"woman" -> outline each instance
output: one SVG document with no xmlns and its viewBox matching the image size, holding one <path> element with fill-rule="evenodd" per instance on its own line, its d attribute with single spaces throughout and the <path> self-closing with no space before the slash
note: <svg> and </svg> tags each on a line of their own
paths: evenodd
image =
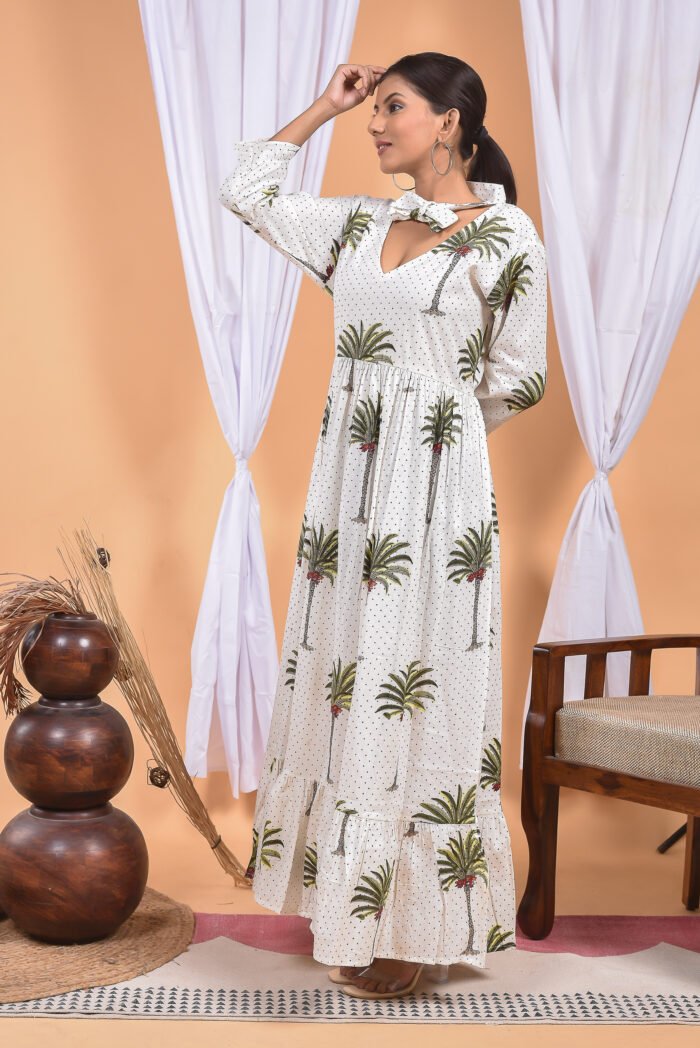
<svg viewBox="0 0 700 1048">
<path fill-rule="evenodd" d="M 218 191 L 222 203 L 334 297 L 335 356 L 301 528 L 270 733 L 256 801 L 249 875 L 257 901 L 271 910 L 311 917 L 315 959 L 336 966 L 329 976 L 352 996 L 396 996 L 414 989 L 424 964 L 464 963 L 485 967 L 487 952 L 515 947 L 515 892 L 509 833 L 501 806 L 501 624 L 499 532 L 486 435 L 542 398 L 546 376 L 546 269 L 544 248 L 530 217 L 517 206 L 513 175 L 507 159 L 483 126 L 486 98 L 479 75 L 461 60 L 437 52 L 406 56 L 389 67 L 340 65 L 318 101 L 272 138 L 237 142 L 238 165 Z M 326 198 L 279 191 L 290 160 L 321 123 L 377 95 L 367 126 L 385 173 L 409 172 L 416 183 L 396 200 L 363 195 Z"/>
</svg>

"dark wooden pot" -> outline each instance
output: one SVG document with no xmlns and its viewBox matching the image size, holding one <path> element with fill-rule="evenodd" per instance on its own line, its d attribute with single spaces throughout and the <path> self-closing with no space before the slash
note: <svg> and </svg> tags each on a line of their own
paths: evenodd
<svg viewBox="0 0 700 1048">
<path fill-rule="evenodd" d="M 126 720 L 117 710 L 97 697 L 72 700 L 42 698 L 25 708 L 9 727 L 5 743 L 5 765 L 10 782 L 23 797 L 43 808 L 73 810 L 104 804 L 119 792 L 127 782 L 133 766 L 134 749 L 132 736 Z"/>
<path fill-rule="evenodd" d="M 32 687 L 46 698 L 71 700 L 97 696 L 111 681 L 117 668 L 119 653 L 106 624 L 93 613 L 78 615 L 59 612 L 49 614 L 45 619 L 32 625 L 25 635 L 20 646 L 20 657 L 23 671 Z"/>
<path fill-rule="evenodd" d="M 41 693 L 39 700 L 19 712 L 6 735 L 4 758 L 10 782 L 33 806 L 16 816 L 0 834 L 0 906 L 24 932 L 53 943 L 91 942 L 113 933 L 139 904 L 146 886 L 149 859 L 144 838 L 134 820 L 108 802 L 126 783 L 133 767 L 134 751 L 130 727 L 119 712 L 99 698 L 98 691 L 109 685 L 118 664 L 118 649 L 107 626 L 92 613 L 81 615 L 52 613 L 29 629 L 20 646 L 22 666 L 29 683 Z"/>
<path fill-rule="evenodd" d="M 108 803 L 91 809 L 67 812 L 43 809 L 34 805 L 13 818 L 0 834 L 0 903 L 6 912 L 25 933 L 54 944 L 86 943 L 100 939 L 114 932 L 138 906 L 146 887 L 148 871 L 148 855 L 145 841 L 139 827 L 127 814 Z"/>
</svg>

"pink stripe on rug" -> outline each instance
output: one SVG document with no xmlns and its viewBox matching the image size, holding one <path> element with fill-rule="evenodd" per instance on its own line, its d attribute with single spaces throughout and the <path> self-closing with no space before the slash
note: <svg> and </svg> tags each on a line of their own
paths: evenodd
<svg viewBox="0 0 700 1048">
<path fill-rule="evenodd" d="M 571 953 L 583 956 L 612 956 L 636 952 L 664 942 L 700 953 L 700 916 L 569 915 L 556 917 L 552 931 L 544 940 L 533 940 L 516 931 L 516 944 L 519 949 L 541 953 Z M 298 915 L 230 914 L 196 913 L 193 944 L 224 936 L 249 946 L 281 953 L 312 955 L 313 938 L 309 919 Z"/>
</svg>

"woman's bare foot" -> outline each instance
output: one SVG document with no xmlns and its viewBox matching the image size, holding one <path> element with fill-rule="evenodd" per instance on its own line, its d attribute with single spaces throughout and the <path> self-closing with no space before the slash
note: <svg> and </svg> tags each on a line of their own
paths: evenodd
<svg viewBox="0 0 700 1048">
<path fill-rule="evenodd" d="M 411 982 L 418 964 L 414 962 L 408 962 L 391 958 L 375 958 L 370 965 L 360 970 L 363 974 L 355 974 L 346 980 L 355 986 L 378 992 L 389 992 L 402 989 Z"/>
<path fill-rule="evenodd" d="M 339 972 L 343 976 L 348 977 L 348 980 L 359 972 L 363 970 L 365 966 L 340 966 Z"/>
</svg>

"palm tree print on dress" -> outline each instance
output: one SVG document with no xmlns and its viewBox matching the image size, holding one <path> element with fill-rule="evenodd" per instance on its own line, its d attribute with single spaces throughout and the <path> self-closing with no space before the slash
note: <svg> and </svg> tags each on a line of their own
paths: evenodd
<svg viewBox="0 0 700 1048">
<path fill-rule="evenodd" d="M 513 931 L 505 931 L 501 930 L 501 926 L 498 922 L 490 928 L 487 938 L 486 952 L 495 952 L 504 950 L 508 948 L 516 947 L 516 942 L 513 940 L 508 941 L 508 937 L 513 935 Z"/>
<path fill-rule="evenodd" d="M 527 297 L 527 286 L 532 284 L 530 277 L 525 274 L 533 272 L 532 267 L 525 261 L 528 257 L 528 252 L 512 256 L 505 265 L 487 298 L 487 304 L 495 315 L 501 309 L 500 324 L 496 333 L 490 340 L 490 344 L 494 343 L 503 327 L 513 301 L 517 301 L 519 296 Z"/>
<path fill-rule="evenodd" d="M 477 830 L 469 830 L 465 839 L 459 830 L 456 837 L 450 837 L 448 847 L 437 850 L 444 858 L 438 861 L 438 870 L 443 890 L 448 891 L 451 886 L 465 889 L 469 924 L 469 937 L 464 952 L 470 954 L 479 953 L 473 949 L 474 926 L 471 908 L 471 890 L 478 876 L 488 885 L 488 868 L 480 836 Z"/>
<path fill-rule="evenodd" d="M 440 233 L 442 230 L 442 226 L 433 220 L 430 216 L 426 216 L 425 221 L 426 223 L 434 233 Z M 410 220 L 417 221 L 421 220 L 421 209 L 417 206 L 409 211 Z"/>
<path fill-rule="evenodd" d="M 530 376 L 519 380 L 519 385 L 523 388 L 511 390 L 511 395 L 503 401 L 510 411 L 519 412 L 535 405 L 543 397 L 546 381 L 546 376 L 536 372 L 534 376 Z"/>
<path fill-rule="evenodd" d="M 317 792 L 318 788 L 318 780 L 314 780 L 313 782 L 311 799 L 308 806 L 305 811 L 305 816 L 310 816 L 312 808 Z"/>
<path fill-rule="evenodd" d="M 332 395 L 328 393 L 326 404 L 322 418 L 321 435 L 321 439 L 325 442 L 327 434 L 329 421 L 330 419 L 332 407 Z"/>
<path fill-rule="evenodd" d="M 462 432 L 458 422 L 463 419 L 457 410 L 457 402 L 453 396 L 448 396 L 443 391 L 438 401 L 430 405 L 426 423 L 421 428 L 421 432 L 427 431 L 427 435 L 421 443 L 430 444 L 432 452 L 425 520 L 428 525 L 432 519 L 437 488 L 437 480 L 443 445 L 456 444 L 455 435 Z"/>
<path fill-rule="evenodd" d="M 485 253 L 490 260 L 492 251 L 500 260 L 501 252 L 498 246 L 499 242 L 508 248 L 508 240 L 502 234 L 515 232 L 505 224 L 500 216 L 491 216 L 487 215 L 474 219 L 443 242 L 431 250 L 432 254 L 446 253 L 450 255 L 450 261 L 438 284 L 430 307 L 420 310 L 421 313 L 439 316 L 446 315 L 439 308 L 439 299 L 448 279 L 460 259 L 467 258 L 475 249 L 481 257 Z"/>
<path fill-rule="evenodd" d="M 357 810 L 351 807 L 347 808 L 342 807 L 346 802 L 343 800 L 337 800 L 335 808 L 343 813 L 343 817 L 339 839 L 337 845 L 332 854 L 345 856 L 344 840 L 346 827 L 349 816 L 353 814 L 357 814 Z"/>
<path fill-rule="evenodd" d="M 481 646 L 484 641 L 477 641 L 478 603 L 480 585 L 487 568 L 491 566 L 492 558 L 492 523 L 481 520 L 480 533 L 470 526 L 467 533 L 456 540 L 455 546 L 450 555 L 452 559 L 448 562 L 448 568 L 453 568 L 448 577 L 458 584 L 464 580 L 475 583 L 472 636 L 468 651 Z"/>
<path fill-rule="evenodd" d="M 499 791 L 501 787 L 502 761 L 501 746 L 501 740 L 495 736 L 492 741 L 484 750 L 484 755 L 482 759 L 480 785 L 485 789 L 490 786 L 494 791 Z"/>
<path fill-rule="evenodd" d="M 294 648 L 288 660 L 286 670 L 288 676 L 285 682 L 285 686 L 289 686 L 292 693 L 293 693 L 295 684 L 297 665 L 298 649 Z"/>
<path fill-rule="evenodd" d="M 398 673 L 389 673 L 391 683 L 383 682 L 381 686 L 384 690 L 379 692 L 376 698 L 385 701 L 374 711 L 389 719 L 398 716 L 399 721 L 403 721 L 404 713 L 408 712 L 412 718 L 415 711 L 426 712 L 422 699 L 428 698 L 434 701 L 435 697 L 428 689 L 437 687 L 436 682 L 431 679 L 426 679 L 426 675 L 432 672 L 432 667 L 420 667 L 420 660 L 413 660 L 408 664 L 407 669 Z M 399 757 L 397 758 L 396 770 L 393 783 L 386 790 L 393 791 L 398 788 Z"/>
<path fill-rule="evenodd" d="M 371 960 L 373 959 L 377 933 L 382 912 L 387 899 L 394 869 L 394 863 L 385 862 L 380 867 L 369 875 L 365 874 L 361 876 L 360 881 L 366 884 L 358 883 L 355 888 L 355 893 L 350 901 L 361 904 L 351 911 L 351 915 L 357 915 L 359 919 L 363 920 L 371 916 L 377 923 L 372 943 Z"/>
<path fill-rule="evenodd" d="M 303 876 L 303 885 L 306 887 L 316 886 L 316 882 L 318 867 L 316 842 L 312 842 L 314 844 L 306 846 L 304 855 Z"/>
<path fill-rule="evenodd" d="M 343 668 L 340 657 L 329 674 L 329 680 L 326 686 L 329 691 L 328 699 L 331 704 L 331 726 L 327 775 L 327 782 L 331 785 L 335 781 L 331 779 L 331 765 L 334 727 L 336 719 L 343 710 L 348 711 L 351 707 L 356 671 L 356 661 L 351 662 Z"/>
<path fill-rule="evenodd" d="M 357 208 L 349 212 L 339 243 L 334 237 L 331 250 L 332 264 L 329 268 L 326 280 L 328 280 L 337 266 L 341 249 L 350 246 L 355 251 L 373 218 L 372 213 L 362 209 L 362 205 L 358 204 Z"/>
<path fill-rule="evenodd" d="M 398 551 L 411 545 L 408 541 L 398 542 L 391 541 L 397 537 L 397 533 L 389 533 L 382 538 L 379 533 L 373 533 L 366 541 L 364 557 L 362 582 L 367 583 L 368 595 L 377 583 L 381 583 L 388 593 L 388 582 L 402 583 L 398 575 L 410 575 L 409 568 L 398 562 L 403 561 L 413 562 L 411 556 Z"/>
<path fill-rule="evenodd" d="M 270 820 L 266 820 L 263 830 L 263 839 L 259 859 L 257 863 L 259 838 L 257 831 L 253 828 L 253 849 L 245 875 L 248 879 L 253 880 L 256 866 L 260 869 L 263 865 L 270 869 L 272 859 L 277 859 L 281 857 L 278 847 L 284 847 L 284 841 L 275 835 L 281 832 L 281 827 L 268 828 Z"/>
<path fill-rule="evenodd" d="M 490 333 L 486 352 L 487 356 L 491 346 L 495 343 L 506 321 L 511 305 L 520 296 L 527 298 L 527 286 L 532 284 L 531 278 L 525 274 L 533 272 L 532 267 L 525 261 L 528 257 L 528 252 L 513 255 L 504 267 L 496 283 L 489 293 L 487 303 L 495 315 L 500 309 L 499 326 L 495 333 Z M 503 400 L 509 410 L 519 412 L 533 406 L 543 398 L 546 382 L 546 368 L 542 371 L 519 380 L 520 389 L 511 390 L 513 397 Z"/>
<path fill-rule="evenodd" d="M 254 827 L 252 832 L 253 842 L 252 850 L 244 876 L 247 879 L 252 881 L 254 877 L 257 855 L 258 835 L 257 831 Z"/>
<path fill-rule="evenodd" d="M 367 523 L 365 512 L 369 478 L 376 449 L 379 440 L 381 420 L 381 392 L 378 392 L 376 402 L 372 401 L 371 397 L 357 405 L 353 414 L 350 430 L 350 443 L 360 443 L 360 449 L 366 456 L 361 493 L 360 505 L 357 516 L 351 519 L 356 522 Z"/>
<path fill-rule="evenodd" d="M 297 566 L 301 566 L 307 545 L 309 528 L 307 521 L 307 516 L 304 512 L 302 524 L 300 531 L 297 550 Z"/>
<path fill-rule="evenodd" d="M 433 798 L 428 802 L 421 802 L 420 807 L 425 808 L 424 812 L 419 811 L 413 814 L 409 829 L 404 836 L 415 836 L 414 820 L 443 824 L 462 824 L 475 823 L 475 801 L 476 785 L 472 785 L 465 793 L 459 784 L 456 798 L 448 790 L 442 790 L 437 798 Z"/>
<path fill-rule="evenodd" d="M 359 333 L 354 324 L 350 324 L 340 335 L 338 349 L 336 356 L 351 358 L 352 362 L 347 385 L 342 388 L 351 392 L 354 388 L 354 360 L 377 362 L 393 363 L 391 358 L 385 350 L 395 351 L 395 347 L 388 341 L 382 341 L 393 332 L 383 329 L 380 323 L 375 322 L 364 332 L 364 321 L 360 321 Z"/>
<path fill-rule="evenodd" d="M 308 643 L 308 634 L 311 606 L 316 587 L 324 578 L 329 580 L 332 586 L 337 573 L 338 563 L 338 529 L 334 529 L 325 537 L 323 524 L 317 533 L 315 525 L 311 528 L 311 536 L 303 553 L 308 561 L 307 577 L 310 581 L 303 639 L 300 645 L 307 650 L 314 650 L 314 646 Z"/>
<path fill-rule="evenodd" d="M 333 292 L 328 283 L 337 266 L 341 249 L 348 245 L 355 249 L 373 217 L 370 211 L 362 211 L 362 205 L 358 204 L 357 208 L 349 214 L 339 242 L 334 237 L 329 251 L 330 259 L 324 271 L 316 269 L 310 262 L 295 255 L 290 252 L 283 251 L 316 276 L 321 282 L 325 289 L 332 297 Z M 267 202 L 271 208 L 275 198 L 279 196 L 279 184 L 269 184 L 262 189 L 263 202 Z M 247 225 L 251 225 L 239 210 L 235 208 L 231 208 Z M 254 232 L 262 232 L 253 226 Z"/>
<path fill-rule="evenodd" d="M 495 493 L 492 489 L 491 494 L 491 511 L 492 517 L 493 533 L 497 535 L 499 534 L 499 528 L 496 502 Z"/>
<path fill-rule="evenodd" d="M 459 370 L 459 378 L 464 381 L 475 380 L 479 365 L 486 350 L 487 340 L 486 338 L 488 327 L 483 330 L 479 327 L 476 333 L 468 337 L 466 347 L 460 350 L 458 357 L 458 364 L 462 365 Z"/>
</svg>

